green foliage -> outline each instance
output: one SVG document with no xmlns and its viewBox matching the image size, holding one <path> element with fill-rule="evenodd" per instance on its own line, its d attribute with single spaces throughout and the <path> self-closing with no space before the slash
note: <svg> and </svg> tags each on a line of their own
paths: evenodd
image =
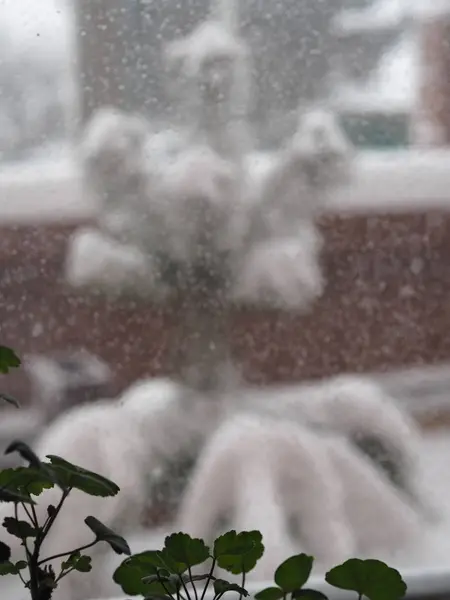
<svg viewBox="0 0 450 600">
<path fill-rule="evenodd" d="M 21 360 L 11 348 L 1 345 L 0 346 L 0 373 L 5 374 L 9 373 L 12 368 L 18 368 L 21 364 Z"/>
<path fill-rule="evenodd" d="M 213 586 L 216 596 L 221 596 L 230 591 L 239 593 L 241 597 L 242 596 L 247 597 L 249 594 L 247 590 L 240 586 L 234 583 L 231 583 L 225 580 L 221 579 L 216 579 Z"/>
<path fill-rule="evenodd" d="M 101 476 L 95 473 L 74 465 L 57 456 L 47 455 L 51 465 L 51 472 L 57 477 L 53 481 L 62 487 L 79 490 L 91 496 L 110 497 L 117 495 L 119 488 L 116 484 Z"/>
<path fill-rule="evenodd" d="M 292 594 L 293 599 L 312 600 L 327 600 L 327 596 L 318 590 L 304 588 L 299 590 L 298 590 Z"/>
<path fill-rule="evenodd" d="M 82 552 L 101 542 L 109 544 L 113 551 L 128 556 L 114 572 L 114 581 L 130 596 L 142 595 L 148 600 L 193 600 L 204 600 L 207 590 L 212 582 L 215 600 L 230 592 L 239 594 L 240 600 L 250 594 L 245 587 L 246 575 L 252 571 L 265 552 L 261 533 L 257 531 L 242 532 L 230 531 L 215 540 L 212 552 L 205 542 L 180 532 L 166 537 L 162 551 L 147 551 L 132 556 L 127 542 L 93 516 L 88 516 L 84 522 L 94 535 L 94 539 L 88 545 L 42 559 L 41 547 L 72 490 L 77 490 L 96 497 L 113 497 L 119 492 L 118 486 L 104 477 L 53 455 L 47 456 L 48 461 L 41 461 L 26 443 L 15 441 L 7 448 L 6 453 L 17 452 L 29 466 L 0 471 L 0 502 L 14 503 L 14 517 L 6 517 L 2 525 L 10 535 L 19 538 L 24 549 L 25 559 L 15 563 L 11 561 L 11 548 L 0 540 L 0 576 L 17 575 L 30 592 L 31 600 L 50 600 L 60 580 L 71 572 L 86 573 L 92 570 L 92 558 Z M 369 600 L 400 600 L 405 596 L 407 588 L 398 571 L 377 560 L 351 559 L 329 571 L 325 578 L 328 584 L 339 589 L 355 592 L 359 600 L 365 597 Z M 298 554 L 287 559 L 278 567 L 274 575 L 274 585 L 255 593 L 256 600 L 328 600 L 321 591 L 305 587 L 313 570 L 314 558 L 305 554 Z M 36 500 L 44 491 L 55 487 L 60 489 L 60 499 L 56 506 L 47 506 L 45 522 L 39 522 L 35 508 Z M 8 373 L 10 369 L 19 367 L 21 363 L 14 350 L 0 345 L 0 373 Z M 242 576 L 240 585 L 215 576 L 214 571 L 217 566 L 232 574 Z M 17 401 L 1 393 L 0 398 L 17 406 Z M 58 573 L 50 563 L 58 559 L 62 559 Z M 205 565 L 203 574 L 193 573 L 192 569 Z M 26 517 L 18 519 L 19 506 Z M 202 590 L 196 589 L 199 583 L 203 583 Z M 21 573 L 28 571 L 28 579 Z"/>
<path fill-rule="evenodd" d="M 314 558 L 305 554 L 299 554 L 288 559 L 279 566 L 275 573 L 275 582 L 285 594 L 293 592 L 302 588 L 309 578 L 313 567 Z"/>
<path fill-rule="evenodd" d="M 67 560 L 61 563 L 61 568 L 64 570 L 73 570 L 86 573 L 92 570 L 92 561 L 91 556 L 83 555 L 78 551 L 72 553 Z"/>
<path fill-rule="evenodd" d="M 107 527 L 94 517 L 89 516 L 85 519 L 85 523 L 91 530 L 95 534 L 97 543 L 102 541 L 108 543 L 114 552 L 118 554 L 123 554 L 130 555 L 131 551 L 126 541 Z"/>
<path fill-rule="evenodd" d="M 348 560 L 343 564 L 332 569 L 326 575 L 326 581 L 331 585 L 337 588 L 355 591 L 361 596 L 365 596 L 370 600 L 397 600 L 405 596 L 407 588 L 399 572 L 380 561 L 371 559 L 363 560 L 354 558 Z"/>
<path fill-rule="evenodd" d="M 262 590 L 255 595 L 255 600 L 279 600 L 284 597 L 284 591 L 279 587 L 269 587 Z"/>
<path fill-rule="evenodd" d="M 148 551 L 126 558 L 114 573 L 114 581 L 120 585 L 125 594 L 131 596 L 142 595 L 148 599 L 157 597 L 165 600 L 186 599 L 203 600 L 211 583 L 213 584 L 214 600 L 218 600 L 228 592 L 238 593 L 241 599 L 249 595 L 245 585 L 246 575 L 255 565 L 263 553 L 262 536 L 258 531 L 242 532 L 231 531 L 215 540 L 212 553 L 203 540 L 192 538 L 188 534 L 176 533 L 166 538 L 164 548 L 160 551 Z M 400 600 L 406 594 L 406 586 L 398 572 L 379 561 L 352 559 L 328 572 L 325 580 L 334 587 L 356 592 L 358 598 L 366 597 L 370 600 Z M 310 577 L 314 562 L 313 556 L 299 554 L 288 559 L 279 566 L 274 575 L 275 585 L 259 591 L 255 596 L 256 600 L 311 600 L 328 600 L 323 592 L 305 587 Z M 218 565 L 234 575 L 241 574 L 241 585 L 215 577 L 214 570 Z M 204 574 L 193 574 L 191 569 L 205 563 Z"/>
<path fill-rule="evenodd" d="M 10 517 L 6 517 L 3 522 L 3 526 L 7 532 L 16 537 L 22 540 L 29 538 L 35 538 L 38 533 L 36 528 L 32 527 L 28 522 L 19 520 L 19 519 Z"/>
<path fill-rule="evenodd" d="M 6 448 L 5 454 L 10 454 L 16 452 L 20 455 L 23 460 L 29 463 L 29 466 L 34 468 L 38 470 L 38 471 L 42 470 L 42 464 L 40 460 L 37 456 L 28 445 L 23 442 L 19 441 L 14 441 Z"/>
<path fill-rule="evenodd" d="M 231 573 L 236 575 L 249 572 L 254 569 L 258 561 L 262 556 L 264 552 L 264 547 L 262 541 L 262 534 L 258 531 L 242 532 L 238 534 L 233 530 L 221 536 L 215 541 L 213 555 L 217 562 L 218 566 Z"/>
<path fill-rule="evenodd" d="M 125 540 L 92 516 L 88 516 L 85 520 L 86 525 L 94 534 L 94 539 L 83 547 L 72 549 L 54 556 L 41 557 L 41 548 L 70 493 L 75 489 L 92 496 L 107 497 L 115 496 L 119 491 L 118 486 L 105 478 L 56 456 L 49 456 L 47 460 L 41 461 L 25 443 L 18 441 L 13 443 L 7 448 L 7 453 L 17 452 L 29 465 L 25 467 L 6 469 L 0 472 L 0 501 L 14 503 L 14 515 L 4 518 L 3 526 L 10 535 L 19 539 L 24 550 L 24 559 L 14 564 L 11 560 L 11 550 L 7 544 L 0 542 L 0 575 L 18 575 L 30 592 L 31 600 L 49 600 L 61 579 L 74 571 L 85 573 L 92 569 L 91 557 L 82 552 L 101 542 L 107 542 L 116 553 L 131 555 L 130 550 Z M 61 494 L 57 506 L 47 505 L 46 519 L 39 521 L 35 507 L 36 500 L 44 491 L 56 487 Z M 60 568 L 55 571 L 54 565 L 58 558 L 62 560 Z M 21 574 L 26 568 L 28 576 Z M 22 517 L 18 517 L 20 507 Z"/>
<path fill-rule="evenodd" d="M 17 368 L 21 365 L 21 361 L 14 351 L 10 348 L 5 346 L 0 345 L 0 374 L 6 374 L 13 368 Z M 0 393 L 0 399 L 18 408 L 19 404 L 17 400 L 9 395 L 4 393 Z"/>
<path fill-rule="evenodd" d="M 11 555 L 11 551 L 9 547 L 5 543 L 1 542 L 0 543 L 0 563 L 3 563 L 10 560 Z"/>
<path fill-rule="evenodd" d="M 167 553 L 176 563 L 180 563 L 188 568 L 204 563 L 209 557 L 209 549 L 203 541 L 199 539 L 192 539 L 189 535 L 182 533 L 176 533 L 167 537 L 165 541 L 165 549 Z"/>
<path fill-rule="evenodd" d="M 20 561 L 15 564 L 9 561 L 4 562 L 0 563 L 0 576 L 9 575 L 17 575 L 26 568 L 28 563 L 25 561 Z"/>
</svg>

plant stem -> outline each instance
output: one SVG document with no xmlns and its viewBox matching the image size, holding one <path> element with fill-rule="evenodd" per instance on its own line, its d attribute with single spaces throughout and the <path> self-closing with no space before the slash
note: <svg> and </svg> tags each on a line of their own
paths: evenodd
<svg viewBox="0 0 450 600">
<path fill-rule="evenodd" d="M 198 600 L 198 594 L 196 588 L 195 582 L 192 579 L 192 570 L 190 566 L 189 565 L 188 569 L 191 585 L 194 591 L 195 599 Z"/>
<path fill-rule="evenodd" d="M 26 555 L 28 565 L 28 569 L 30 580 L 30 591 L 32 600 L 39 600 L 38 596 L 39 592 L 38 587 L 38 576 L 37 567 L 33 560 L 34 553 L 35 552 L 31 553 L 26 542 L 26 538 L 22 538 L 22 543 L 24 547 Z M 14 515 L 17 522 L 18 520 L 18 503 L 14 503 Z"/>
<path fill-rule="evenodd" d="M 42 529 L 42 537 L 40 545 L 42 545 L 43 542 L 54 522 L 58 516 L 61 509 L 65 501 L 73 488 L 69 488 L 64 491 L 60 500 L 52 515 L 48 517 Z"/>
<path fill-rule="evenodd" d="M 38 534 L 35 540 L 33 553 L 32 554 L 27 551 L 27 555 L 30 578 L 30 588 L 32 600 L 39 600 L 39 570 L 40 572 L 39 554 L 44 541 L 50 530 L 71 490 L 71 487 L 63 492 L 62 496 L 54 512 L 46 521 L 43 527 L 38 529 Z"/>
<path fill-rule="evenodd" d="M 246 577 L 246 573 L 247 572 L 243 571 L 242 576 L 241 588 L 245 589 Z M 242 600 L 243 596 L 243 595 L 241 591 L 239 598 L 239 600 Z"/>
<path fill-rule="evenodd" d="M 29 520 L 36 529 L 38 529 L 39 525 L 36 518 L 36 514 L 34 510 L 34 516 L 28 509 L 25 503 L 21 503 L 22 508 L 26 514 Z"/>
<path fill-rule="evenodd" d="M 182 576 L 183 575 L 179 575 L 179 578 L 182 584 L 188 599 L 190 598 L 190 595 L 184 580 Z M 191 579 L 191 584 L 194 588 L 194 592 L 195 590 L 194 583 L 193 583 Z M 192 577 L 191 574 L 190 577 Z"/>
<path fill-rule="evenodd" d="M 71 568 L 64 571 L 63 569 L 60 574 L 58 576 L 55 581 L 55 585 L 57 583 L 63 578 L 71 572 L 75 570 L 74 567 L 71 567 Z"/>
<path fill-rule="evenodd" d="M 175 599 L 171 593 L 170 593 L 165 584 L 163 579 L 158 575 L 158 580 L 160 584 L 161 584 L 165 591 L 168 596 L 173 600 L 175 600 Z"/>
<path fill-rule="evenodd" d="M 59 553 L 46 558 L 41 560 L 37 563 L 39 566 L 48 562 L 55 559 L 60 558 L 66 557 L 90 548 L 97 544 L 99 540 L 95 539 L 94 541 L 90 543 L 75 549 L 71 551 Z"/>
<path fill-rule="evenodd" d="M 205 595 L 208 588 L 212 579 L 214 570 L 216 565 L 216 558 L 213 558 L 211 567 L 208 575 L 208 579 L 207 580 L 201 596 L 201 600 L 204 600 Z"/>
</svg>

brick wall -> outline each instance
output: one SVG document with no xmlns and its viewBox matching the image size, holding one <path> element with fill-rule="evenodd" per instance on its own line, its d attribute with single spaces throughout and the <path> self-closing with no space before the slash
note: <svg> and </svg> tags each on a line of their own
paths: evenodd
<svg viewBox="0 0 450 600">
<path fill-rule="evenodd" d="M 419 109 L 418 120 L 415 139 L 421 144 L 436 146 L 447 146 L 450 142 L 450 48 L 449 44 L 450 34 L 450 7 L 447 14 L 438 12 L 435 16 L 428 16 L 418 25 L 421 67 L 420 75 L 421 79 L 419 91 Z"/>
<path fill-rule="evenodd" d="M 233 326 L 235 356 L 241 362 L 248 380 L 259 383 L 292 382 L 344 372 L 382 370 L 399 366 L 433 363 L 450 359 L 450 214 L 435 212 L 413 214 L 340 217 L 327 215 L 320 224 L 326 240 L 323 262 L 327 283 L 326 293 L 306 316 L 254 309 L 236 310 Z M 180 315 L 176 306 L 160 307 L 130 302 L 108 303 L 103 297 L 77 296 L 63 283 L 62 274 L 67 238 L 73 228 L 55 225 L 3 228 L 0 232 L 0 318 L 2 343 L 13 345 L 21 354 L 84 347 L 101 356 L 115 371 L 114 390 L 119 391 L 134 379 L 143 375 L 165 373 L 168 363 L 168 353 Z M 1 389 L 18 395 L 25 403 L 29 392 L 24 374 L 19 372 L 0 381 Z"/>
</svg>

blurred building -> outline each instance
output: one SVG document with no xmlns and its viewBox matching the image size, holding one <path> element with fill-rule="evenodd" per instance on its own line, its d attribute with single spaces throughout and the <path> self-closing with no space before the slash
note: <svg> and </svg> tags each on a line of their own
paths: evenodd
<svg viewBox="0 0 450 600">
<path fill-rule="evenodd" d="M 333 75 L 334 84 L 330 99 L 333 104 L 341 113 L 347 129 L 356 145 L 372 147 L 406 146 L 410 140 L 411 119 L 415 106 L 418 84 L 419 44 L 413 9 L 413 2 L 405 0 L 347 0 L 344 8 L 333 18 L 332 27 L 337 43 L 336 71 Z"/>
<path fill-rule="evenodd" d="M 291 130 L 299 104 L 321 101 L 329 102 L 342 113 L 344 124 L 353 141 L 360 146 L 392 147 L 406 145 L 410 139 L 411 120 L 418 88 L 419 40 L 413 1 L 407 0 L 248 0 L 235 3 L 241 32 L 252 48 L 254 81 L 251 117 L 260 145 L 267 147 L 278 145 Z M 188 33 L 211 13 L 211 0 L 186 0 L 182 3 L 169 0 L 163 3 L 153 0 L 116 0 L 93 3 L 87 0 L 78 0 L 78 15 L 83 35 L 80 46 L 85 84 L 83 93 L 86 99 L 97 87 L 97 98 L 85 101 L 85 111 L 89 114 L 95 105 L 112 101 L 128 109 L 144 110 L 156 122 L 163 123 L 171 119 L 166 77 L 161 57 L 165 44 Z M 108 96 L 105 80 L 110 80 L 112 96 Z M 108 25 L 98 30 L 102 20 Z M 102 71 L 106 76 L 95 76 Z"/>
<path fill-rule="evenodd" d="M 418 144 L 426 146 L 448 146 L 450 142 L 450 0 L 434 0 L 430 2 L 423 0 L 417 0 L 418 4 L 415 16 L 420 56 L 420 80 L 418 88 L 418 101 L 414 117 L 414 139 Z"/>
<path fill-rule="evenodd" d="M 161 56 L 165 44 L 188 33 L 211 13 L 211 0 L 186 0 L 181 3 L 174 0 L 167 0 L 163 3 L 157 0 L 104 0 L 94 3 L 87 0 L 77 0 L 80 31 L 80 50 L 84 96 L 97 95 L 97 100 L 85 101 L 85 114 L 91 112 L 93 106 L 115 97 L 116 103 L 126 108 L 138 108 L 150 114 L 153 121 L 170 119 L 170 104 Z M 254 93 L 251 116 L 263 144 L 277 143 L 291 128 L 291 120 L 300 100 L 311 101 L 326 95 L 329 83 L 329 76 L 335 42 L 330 26 L 331 19 L 340 6 L 340 2 L 320 2 L 316 0 L 248 0 L 237 3 L 241 33 L 249 42 L 253 51 Z M 106 80 L 110 81 L 111 93 L 109 97 L 105 86 Z"/>
</svg>

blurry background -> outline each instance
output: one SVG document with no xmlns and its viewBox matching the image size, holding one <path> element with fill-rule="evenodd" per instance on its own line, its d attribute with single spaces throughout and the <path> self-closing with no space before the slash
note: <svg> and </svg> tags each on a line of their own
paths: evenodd
<svg viewBox="0 0 450 600">
<path fill-rule="evenodd" d="M 417 1 L 401 0 L 247 0 L 239 3 L 239 20 L 242 31 L 254 50 L 255 98 L 252 117 L 262 147 L 277 144 L 292 125 L 293 113 L 300 101 L 325 100 L 337 108 L 348 132 L 360 147 L 405 146 L 411 142 L 411 132 L 420 84 L 419 65 L 424 41 L 418 18 Z M 77 107 L 83 108 L 88 100 L 77 93 L 77 44 L 86 88 L 93 84 L 95 70 L 101 87 L 102 70 L 108 65 L 111 77 L 116 81 L 116 100 L 127 107 L 144 111 L 155 121 L 167 119 L 167 89 L 159 54 L 164 43 L 188 32 L 207 15 L 210 2 L 206 0 L 165 1 L 151 0 L 42 0 L 38 3 L 28 0 L 1 0 L 0 10 L 0 156 L 3 161 L 22 159 L 49 145 L 62 144 L 76 132 Z M 108 12 L 106 29 L 101 15 L 104 9 Z"/>
<path fill-rule="evenodd" d="M 253 309 L 236 312 L 234 337 L 237 355 L 250 382 L 291 382 L 349 371 L 368 372 L 442 362 L 450 359 L 450 310 L 444 300 L 450 290 L 449 155 L 445 149 L 450 142 L 450 4 L 449 0 L 279 0 L 239 0 L 239 24 L 253 51 L 254 93 L 251 118 L 260 150 L 277 148 L 292 131 L 297 107 L 320 103 L 335 108 L 346 131 L 358 149 L 358 176 L 353 186 L 319 222 L 326 241 L 322 261 L 328 289 L 308 317 Z M 171 125 L 170 83 L 161 63 L 163 44 L 191 31 L 209 13 L 210 0 L 0 0 L 0 321 L 3 340 L 25 355 L 56 355 L 60 361 L 83 348 L 103 360 L 112 371 L 110 392 L 115 394 L 139 376 L 164 372 L 178 311 L 143 305 L 136 301 L 118 302 L 73 293 L 62 279 L 68 235 L 92 216 L 90 199 L 82 190 L 80 174 L 74 151 L 81 126 L 97 107 L 109 104 L 146 113 L 156 129 Z M 3 389 L 18 394 L 22 401 L 38 394 L 23 370 L 2 380 Z"/>
</svg>

